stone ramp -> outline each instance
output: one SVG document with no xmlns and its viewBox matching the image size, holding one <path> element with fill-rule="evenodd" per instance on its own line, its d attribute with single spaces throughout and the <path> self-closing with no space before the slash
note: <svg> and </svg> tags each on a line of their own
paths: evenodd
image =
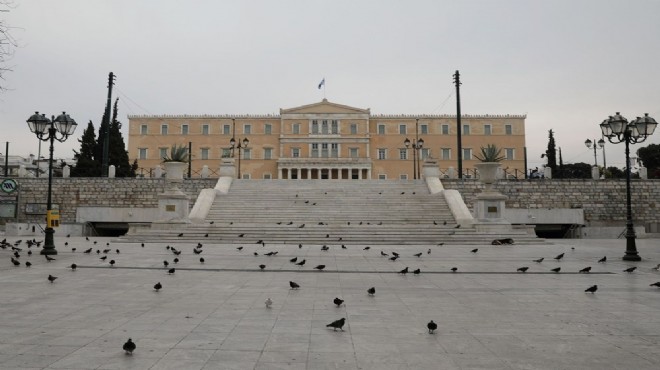
<svg viewBox="0 0 660 370">
<path fill-rule="evenodd" d="M 459 228 L 442 194 L 430 194 L 424 180 L 403 181 L 381 180 L 234 180 L 228 193 L 217 195 L 204 223 L 157 225 L 127 238 L 142 241 L 155 238 L 167 242 L 190 242 L 255 243 L 260 242 L 290 244 L 391 244 L 485 244 L 496 238 L 512 238 L 518 243 L 539 243 L 539 239 L 519 229 L 502 234 L 480 233 L 470 228 Z"/>
</svg>

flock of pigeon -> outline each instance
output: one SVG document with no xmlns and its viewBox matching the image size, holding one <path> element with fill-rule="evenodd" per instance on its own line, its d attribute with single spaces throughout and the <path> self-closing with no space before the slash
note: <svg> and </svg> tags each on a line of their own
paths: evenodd
<svg viewBox="0 0 660 370">
<path fill-rule="evenodd" d="M 5 239 L 0 242 L 0 248 L 5 250 L 10 248 L 12 252 L 10 259 L 14 266 L 19 266 L 24 243 L 27 248 L 26 255 L 32 255 L 32 246 L 39 248 L 43 242 L 34 239 L 24 241 L 20 240 L 10 243 Z M 84 250 L 83 254 L 91 254 L 95 252 L 101 261 L 107 261 L 110 268 L 114 267 L 116 262 L 113 258 L 108 261 L 108 256 L 112 251 L 108 242 L 104 249 L 95 248 L 97 241 L 93 241 L 93 246 Z M 346 322 L 344 317 L 325 325 L 335 331 L 339 328 L 342 332 Z M 175 266 L 178 262 L 182 251 L 169 245 L 165 247 L 175 256 L 172 261 Z M 122 349 L 128 354 L 132 354 L 137 347 L 130 337 Z M 400 253 L 392 251 L 388 253 L 381 250 L 380 255 L 394 261 L 400 258 Z M 169 275 L 175 274 L 177 268 L 171 267 L 169 260 L 163 260 L 163 266 Z M 300 259 L 293 257 L 288 261 L 302 268 L 306 264 L 306 259 Z M 492 245 L 513 244 L 513 239 L 495 239 Z M 437 325 L 432 319 L 427 325 L 428 333 L 433 334 L 437 329 Z M 193 249 L 193 255 L 200 255 L 203 251 L 203 243 L 198 243 Z M 585 289 L 586 293 L 594 294 L 599 288 L 596 284 Z M 301 288 L 300 284 L 289 280 L 289 289 L 296 290 Z M 344 304 L 344 300 L 336 296 L 332 302 L 338 307 Z M 577 272 L 587 274 L 591 272 L 591 266 L 586 266 Z M 155 293 L 164 288 L 160 281 L 153 286 Z M 368 296 L 374 296 L 376 292 L 376 287 L 371 287 L 367 289 Z M 518 267 L 516 272 L 525 273 L 529 270 L 528 266 Z M 49 274 L 47 279 L 52 285 L 58 277 Z M 270 251 L 262 255 L 271 257 L 277 255 L 279 251 Z M 327 265 L 319 264 L 314 267 L 315 270 L 323 271 Z M 554 257 L 555 261 L 560 262 L 566 254 L 562 253 Z M 273 301 L 270 297 L 265 302 L 266 308 L 271 308 Z M 406 274 L 410 272 L 409 267 L 404 267 L 398 274 Z M 622 272 L 633 273 L 637 267 L 629 267 Z M 45 258 L 48 263 L 57 259 L 46 254 Z M 556 267 L 549 270 L 555 273 L 560 273 L 562 267 Z M 542 257 L 532 261 L 538 264 L 542 263 L 546 258 Z M 596 262 L 602 264 L 607 263 L 607 258 L 603 257 Z M 420 259 L 424 253 L 420 252 L 411 255 Z M 29 269 L 32 265 L 31 261 L 25 261 L 24 265 Z M 411 271 L 416 276 L 422 271 L 418 268 Z M 264 248 L 266 244 L 262 239 L 256 242 Z M 74 262 L 69 266 L 71 270 L 76 270 L 77 266 Z M 328 245 L 323 245 L 320 250 L 329 251 Z M 660 288 L 660 281 L 649 285 Z M 260 263 L 259 270 L 265 270 L 267 266 Z M 479 249 L 475 248 L 469 251 L 473 254 L 478 253 Z M 199 257 L 200 264 L 205 264 L 205 258 Z M 458 267 L 452 267 L 449 271 L 458 272 Z M 243 251 L 244 247 L 240 246 L 236 248 L 239 252 Z M 372 248 L 366 245 L 363 250 L 367 251 Z M 115 249 L 115 254 L 120 254 L 120 249 Z M 653 269 L 660 270 L 660 263 Z M 343 243 L 341 249 L 348 249 Z M 76 253 L 76 248 L 71 248 L 72 252 Z M 254 255 L 258 257 L 259 253 L 254 251 Z M 431 248 L 426 253 L 431 255 Z M 297 246 L 302 249 L 302 243 Z M 438 243 L 439 247 L 445 243 Z M 64 246 L 69 246 L 67 241 Z M 140 245 L 144 248 L 144 242 Z"/>
</svg>

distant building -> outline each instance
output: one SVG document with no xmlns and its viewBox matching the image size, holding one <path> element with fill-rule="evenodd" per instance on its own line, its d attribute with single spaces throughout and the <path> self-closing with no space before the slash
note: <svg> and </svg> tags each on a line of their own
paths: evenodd
<svg viewBox="0 0 660 370">
<path fill-rule="evenodd" d="M 192 145 L 192 170 L 196 175 L 205 164 L 213 171 L 217 171 L 223 157 L 238 157 L 237 149 L 230 149 L 230 139 L 235 138 L 237 146 L 246 137 L 250 142 L 241 152 L 241 177 L 245 179 L 413 179 L 413 157 L 419 155 L 422 164 L 426 158 L 434 158 L 443 174 L 451 167 L 457 170 L 456 115 L 372 115 L 370 110 L 332 103 L 325 99 L 318 103 L 280 110 L 280 115 L 130 115 L 128 145 L 130 161 L 137 160 L 143 175 L 148 176 L 169 152 L 171 145 Z M 494 144 L 501 148 L 504 156 L 503 166 L 509 175 L 524 177 L 525 115 L 462 115 L 462 144 L 464 173 L 469 176 L 481 147 Z M 418 139 L 423 139 L 423 146 L 417 153 L 403 144 L 407 137 L 413 144 Z"/>
</svg>

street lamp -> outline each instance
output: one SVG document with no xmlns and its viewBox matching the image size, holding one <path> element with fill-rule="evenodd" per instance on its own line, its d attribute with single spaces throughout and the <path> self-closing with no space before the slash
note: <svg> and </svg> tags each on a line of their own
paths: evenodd
<svg viewBox="0 0 660 370">
<path fill-rule="evenodd" d="M 249 140 L 245 137 L 242 141 L 242 143 L 239 139 L 238 146 L 236 146 L 236 140 L 233 138 L 231 138 L 230 143 L 230 148 L 232 151 L 232 155 L 234 152 L 234 148 L 238 149 L 238 179 L 242 178 L 241 177 L 241 149 L 246 149 L 249 143 Z"/>
<path fill-rule="evenodd" d="M 585 140 L 585 145 L 590 149 L 591 149 L 593 145 L 594 155 L 595 165 L 597 168 L 597 148 L 604 148 L 605 142 L 602 138 L 596 142 L 595 138 L 593 141 L 589 139 Z"/>
<path fill-rule="evenodd" d="M 424 143 L 423 139 L 418 139 L 416 143 L 411 143 L 411 142 L 407 137 L 404 141 L 404 144 L 407 150 L 412 144 L 413 154 L 413 175 L 414 179 L 418 179 L 419 175 L 418 162 L 417 155 L 417 151 L 421 149 L 422 148 Z"/>
<path fill-rule="evenodd" d="M 59 225 L 59 215 L 52 211 L 52 175 L 54 142 L 55 139 L 60 142 L 64 142 L 75 131 L 77 124 L 69 115 L 64 112 L 56 118 L 53 115 L 50 121 L 44 114 L 40 114 L 36 111 L 27 121 L 30 131 L 35 134 L 40 141 L 50 141 L 48 173 L 47 213 L 47 223 L 45 231 L 45 237 L 44 246 L 40 253 L 43 255 L 56 255 L 57 252 L 55 248 L 53 235 L 54 231 L 53 226 Z"/>
<path fill-rule="evenodd" d="M 646 113 L 644 117 L 639 117 L 629 123 L 618 111 L 615 116 L 611 116 L 600 124 L 603 136 L 607 138 L 609 142 L 616 144 L 625 142 L 626 168 L 627 214 L 626 215 L 626 251 L 623 260 L 630 261 L 640 261 L 641 259 L 636 249 L 636 235 L 633 226 L 631 204 L 631 186 L 630 181 L 631 177 L 630 164 L 629 144 L 640 143 L 646 140 L 648 136 L 652 135 L 657 125 L 656 121 Z"/>
</svg>

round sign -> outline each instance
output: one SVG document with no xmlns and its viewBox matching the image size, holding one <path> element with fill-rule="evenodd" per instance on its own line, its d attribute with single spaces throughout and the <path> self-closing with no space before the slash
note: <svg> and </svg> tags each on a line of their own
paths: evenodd
<svg viewBox="0 0 660 370">
<path fill-rule="evenodd" d="M 10 194 L 17 190 L 18 190 L 18 186 L 17 182 L 13 179 L 6 179 L 1 182 L 0 183 L 0 190 L 5 193 Z"/>
</svg>

